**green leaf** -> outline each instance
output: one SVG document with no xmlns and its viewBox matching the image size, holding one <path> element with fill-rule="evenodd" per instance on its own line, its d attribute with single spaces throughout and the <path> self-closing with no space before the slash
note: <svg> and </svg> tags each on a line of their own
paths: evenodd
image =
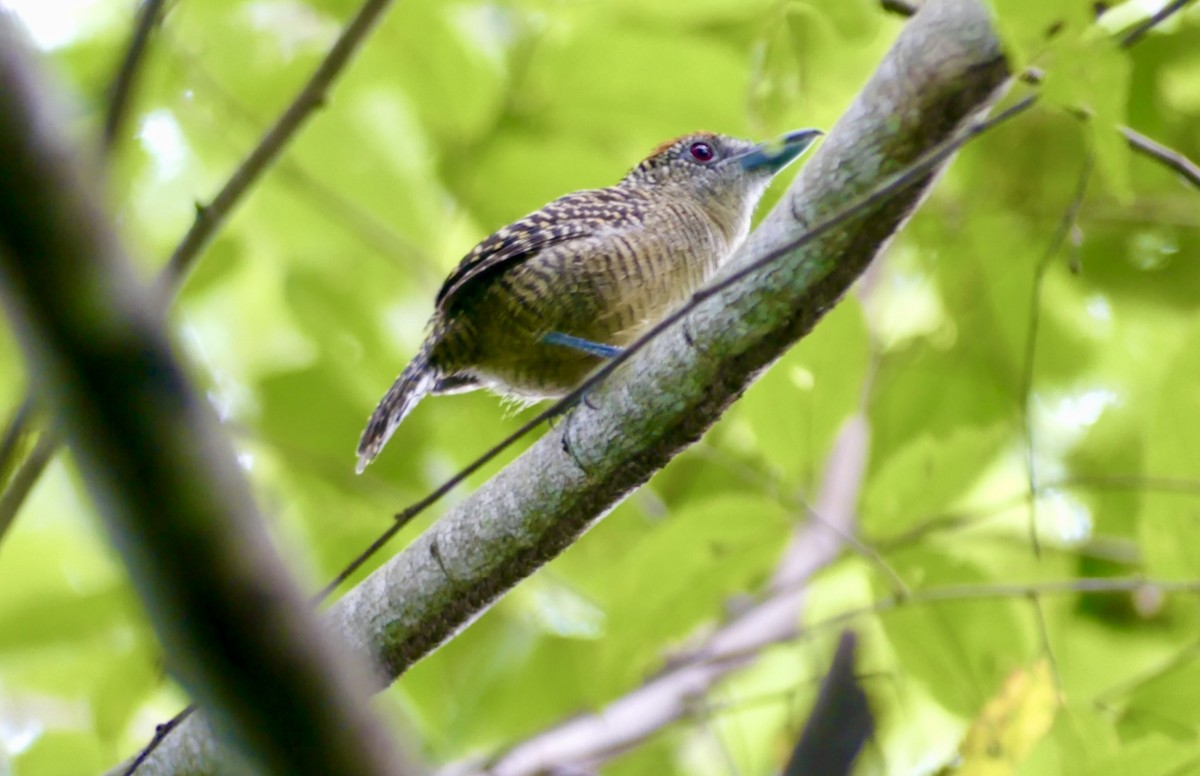
<svg viewBox="0 0 1200 776">
<path fill-rule="evenodd" d="M 1031 659 L 1031 632 L 1021 613 L 1022 600 L 982 597 L 978 599 L 937 603 L 903 604 L 882 618 L 883 628 L 903 668 L 904 675 L 920 682 L 947 710 L 965 717 L 974 717 L 990 697 L 997 692 L 1008 673 Z M 947 586 L 994 583 L 1001 581 L 986 576 L 974 566 L 932 550 L 923 550 L 907 554 L 894 565 L 904 579 L 921 581 L 921 588 L 943 588 Z"/>
<path fill-rule="evenodd" d="M 1088 0 L 1066 0 L 1062 2 L 1044 2 L 1040 0 L 987 0 L 994 23 L 1009 55 L 1014 72 L 1020 72 L 1057 39 L 1076 36 L 1092 22 L 1092 3 Z"/>
<path fill-rule="evenodd" d="M 1127 123 L 1128 98 L 1132 67 L 1128 54 L 1113 40 L 1096 29 L 1089 34 L 1069 40 L 1055 48 L 1054 63 L 1047 69 L 1042 91 L 1046 99 L 1072 112 L 1081 111 L 1086 115 L 1086 126 L 1099 173 L 1108 191 L 1128 205 L 1132 200 L 1130 165 L 1131 154 L 1119 129 Z"/>
<path fill-rule="evenodd" d="M 998 423 L 982 427 L 963 427 L 941 438 L 928 434 L 919 435 L 906 447 L 883 463 L 867 484 L 862 503 L 863 526 L 874 537 L 901 534 L 905 530 L 945 511 L 977 481 L 983 468 L 1011 440 L 1006 424 Z"/>
</svg>

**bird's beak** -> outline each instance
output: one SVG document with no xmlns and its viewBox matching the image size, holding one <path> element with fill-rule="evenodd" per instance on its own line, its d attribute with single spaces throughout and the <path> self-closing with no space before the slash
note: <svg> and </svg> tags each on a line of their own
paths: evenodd
<svg viewBox="0 0 1200 776">
<path fill-rule="evenodd" d="M 802 129 L 787 133 L 776 139 L 761 143 L 750 150 L 734 158 L 744 170 L 750 172 L 764 170 L 774 174 L 783 168 L 800 155 L 825 133 L 820 130 L 814 129 Z"/>
</svg>

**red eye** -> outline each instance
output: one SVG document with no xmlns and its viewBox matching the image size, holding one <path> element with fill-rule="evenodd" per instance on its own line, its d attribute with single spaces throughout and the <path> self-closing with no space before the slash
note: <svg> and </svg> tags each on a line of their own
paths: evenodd
<svg viewBox="0 0 1200 776">
<path fill-rule="evenodd" d="M 690 146 L 689 151 L 693 159 L 700 162 L 705 163 L 712 161 L 715 157 L 715 153 L 713 149 L 708 143 L 702 142 L 695 142 Z"/>
</svg>

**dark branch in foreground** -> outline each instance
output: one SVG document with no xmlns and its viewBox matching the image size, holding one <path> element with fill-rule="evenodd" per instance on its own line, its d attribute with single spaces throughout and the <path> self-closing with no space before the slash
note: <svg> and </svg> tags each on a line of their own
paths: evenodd
<svg viewBox="0 0 1200 776">
<path fill-rule="evenodd" d="M 451 511 L 422 536 L 333 605 L 327 613 L 329 625 L 379 666 L 387 682 L 470 622 L 512 586 L 572 543 L 582 532 L 707 430 L 748 385 L 830 309 L 920 202 L 932 180 L 957 147 L 942 147 L 991 104 L 1009 73 L 984 8 L 974 0 L 932 0 L 906 26 L 885 62 L 801 173 L 781 203 L 752 236 L 724 277 L 754 266 L 727 286 L 701 294 L 687 318 L 652 340 L 595 389 L 568 419 Z M 195 715 L 165 741 L 143 769 L 150 773 L 170 773 L 207 740 L 203 726 Z M 763 258 L 795 241 L 860 198 L 872 205 L 829 228 L 804 248 L 768 261 Z M 939 148 L 944 154 L 899 189 L 881 193 L 875 190 Z"/>
<path fill-rule="evenodd" d="M 37 75 L 14 21 L 0 14 L 0 217 L 0 296 L 23 351 L 35 394 L 44 397 L 58 432 L 72 448 L 90 494 L 148 612 L 173 673 L 209 712 L 222 735 L 261 772 L 283 773 L 403 774 L 398 752 L 365 701 L 368 684 L 363 664 L 353 660 L 319 624 L 277 555 L 211 407 L 187 381 L 164 335 L 165 320 L 153 294 L 141 287 L 108 222 L 97 182 L 86 179 L 63 130 L 68 123 L 51 109 L 50 88 Z"/>
</svg>

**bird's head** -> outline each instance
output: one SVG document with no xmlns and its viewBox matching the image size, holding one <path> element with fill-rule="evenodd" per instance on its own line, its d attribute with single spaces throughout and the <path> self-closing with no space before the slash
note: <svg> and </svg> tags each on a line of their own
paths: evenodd
<svg viewBox="0 0 1200 776">
<path fill-rule="evenodd" d="M 693 196 L 708 206 L 739 212 L 752 209 L 773 177 L 814 143 L 824 133 L 814 129 L 803 129 L 790 132 L 774 140 L 756 144 L 749 141 L 709 132 L 697 132 L 665 142 L 627 174 L 622 183 L 626 185 L 645 186 L 666 192 L 673 191 Z"/>
</svg>

